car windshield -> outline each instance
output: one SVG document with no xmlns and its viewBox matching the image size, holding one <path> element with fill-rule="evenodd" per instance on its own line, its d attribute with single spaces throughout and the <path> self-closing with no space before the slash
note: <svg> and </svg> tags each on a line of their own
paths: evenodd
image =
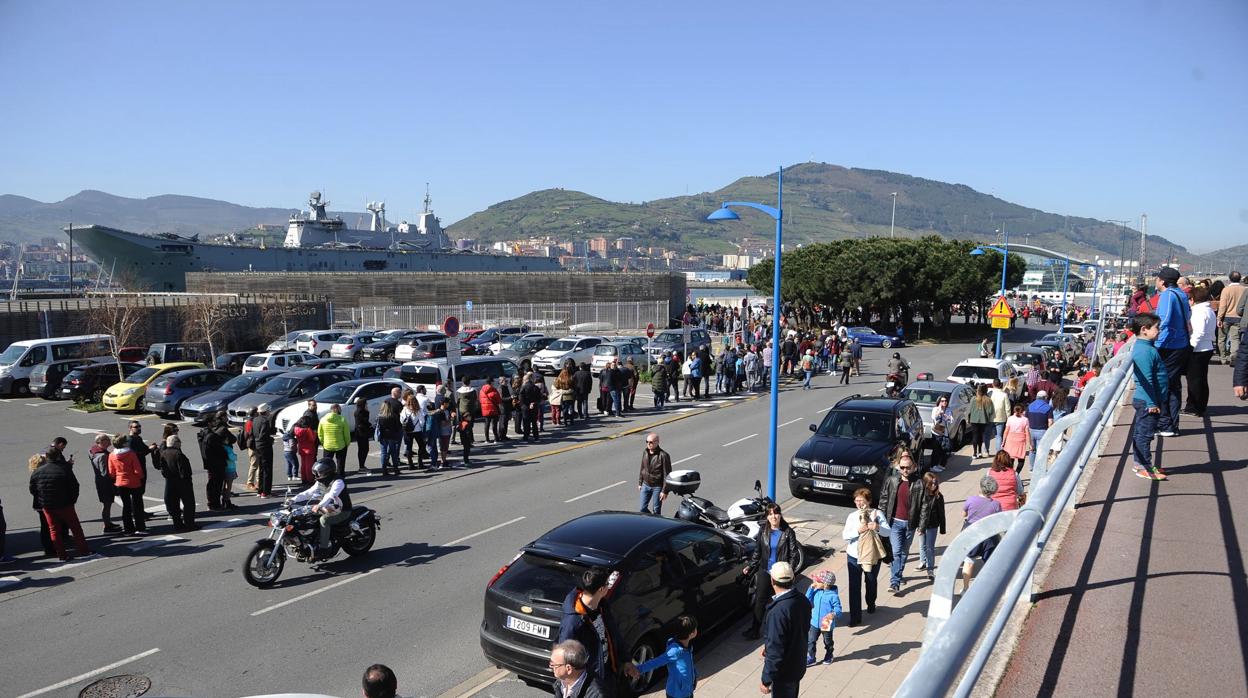
<svg viewBox="0 0 1248 698">
<path fill-rule="evenodd" d="M 224 392 L 244 392 L 266 378 L 270 374 L 262 373 L 253 373 L 236 376 L 225 383 L 217 390 Z"/>
<path fill-rule="evenodd" d="M 949 393 L 944 391 L 928 389 L 908 389 L 903 392 L 903 396 L 919 404 L 935 404 L 941 397 L 948 398 Z"/>
<path fill-rule="evenodd" d="M 548 350 L 553 351 L 569 351 L 573 349 L 576 341 L 572 340 L 561 339 L 554 342 L 547 347 Z"/>
<path fill-rule="evenodd" d="M 15 345 L 11 345 L 2 353 L 0 353 L 0 365 L 10 365 L 17 362 L 26 351 L 28 347 Z"/>
<path fill-rule="evenodd" d="M 891 437 L 890 416 L 885 414 L 870 412 L 848 411 L 840 411 L 834 410 L 828 414 L 819 428 L 817 433 L 823 436 L 858 439 L 873 441 L 888 441 Z"/>
<path fill-rule="evenodd" d="M 1038 360 L 1038 356 L 1034 354 L 1023 352 L 1010 352 L 1003 354 L 1003 359 L 1017 364 L 1030 365 L 1036 364 Z"/>
<path fill-rule="evenodd" d="M 392 330 L 385 333 L 378 337 L 374 337 L 375 341 L 390 340 L 394 340 L 403 336 L 406 332 L 406 330 L 398 329 L 400 330 Z"/>
<path fill-rule="evenodd" d="M 529 602 L 554 607 L 560 607 L 569 589 L 575 587 L 577 582 L 585 568 L 564 562 L 526 553 L 512 563 L 496 583 L 494 588 L 507 596 Z"/>
<path fill-rule="evenodd" d="M 955 367 L 952 376 L 959 378 L 964 378 L 986 380 L 993 380 L 999 378 L 998 370 L 994 367 L 964 365 Z"/>
<path fill-rule="evenodd" d="M 318 402 L 337 404 L 346 404 L 354 390 L 354 386 L 337 384 L 328 387 L 316 394 L 313 398 Z"/>
<path fill-rule="evenodd" d="M 594 355 L 617 355 L 617 347 L 608 345 L 600 345 L 595 348 Z"/>
<path fill-rule="evenodd" d="M 874 329 L 867 327 L 857 327 L 849 329 L 849 332 L 853 334 L 875 334 Z"/>
<path fill-rule="evenodd" d="M 537 347 L 537 340 L 529 339 L 522 339 L 516 341 L 511 345 L 511 349 L 519 353 L 525 353 L 531 351 Z"/>
<path fill-rule="evenodd" d="M 300 384 L 302 379 L 297 377 L 283 376 L 272 380 L 256 391 L 258 394 L 279 395 L 286 395 Z"/>
<path fill-rule="evenodd" d="M 126 382 L 135 383 L 144 383 L 160 372 L 158 369 L 151 367 L 145 367 L 128 377 Z"/>
</svg>

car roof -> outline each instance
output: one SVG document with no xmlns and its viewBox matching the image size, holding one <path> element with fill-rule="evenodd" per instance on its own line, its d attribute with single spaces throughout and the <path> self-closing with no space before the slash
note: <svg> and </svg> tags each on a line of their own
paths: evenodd
<svg viewBox="0 0 1248 698">
<path fill-rule="evenodd" d="M 187 369 L 170 372 L 162 376 L 161 379 L 172 378 L 180 378 L 195 375 L 211 373 L 216 374 L 227 374 L 227 372 L 218 369 L 208 368 L 198 368 L 194 369 Z"/>
<path fill-rule="evenodd" d="M 201 362 L 170 362 L 168 363 L 153 364 L 147 367 L 159 369 L 165 371 L 181 367 L 184 368 L 205 368 Z"/>
<path fill-rule="evenodd" d="M 341 375 L 351 375 L 349 371 L 346 371 L 340 368 L 331 368 L 327 369 L 316 369 L 287 371 L 283 375 L 290 377 L 304 378 L 311 376 L 317 376 L 330 374 Z"/>
<path fill-rule="evenodd" d="M 838 401 L 832 410 L 843 411 L 847 410 L 867 412 L 890 413 L 894 412 L 899 403 L 911 402 L 903 398 L 892 398 L 880 396 L 872 396 L 852 395 Z"/>
<path fill-rule="evenodd" d="M 964 384 L 948 381 L 915 381 L 906 386 L 906 389 L 917 389 L 938 391 L 951 392 L 958 389 L 968 387 Z"/>
<path fill-rule="evenodd" d="M 682 520 L 652 516 L 636 512 L 600 511 L 578 517 L 553 528 L 524 549 L 566 557 L 578 550 L 590 552 L 589 557 L 606 557 L 620 559 L 625 557 L 639 546 L 661 534 L 692 527 Z"/>
<path fill-rule="evenodd" d="M 375 383 L 384 383 L 392 385 L 396 387 L 404 387 L 402 381 L 396 379 L 377 377 L 372 377 L 368 378 L 362 378 L 345 380 L 335 384 L 336 387 L 348 387 L 355 388 L 363 385 Z"/>
<path fill-rule="evenodd" d="M 959 362 L 958 366 L 998 367 L 1003 363 L 1008 363 L 1003 359 L 999 360 L 994 358 L 971 358 Z"/>
<path fill-rule="evenodd" d="M 347 370 L 345 369 L 354 369 L 378 366 L 384 366 L 388 367 L 397 366 L 397 363 L 388 361 L 361 361 L 359 362 L 352 362 L 340 365 L 336 368 Z"/>
</svg>

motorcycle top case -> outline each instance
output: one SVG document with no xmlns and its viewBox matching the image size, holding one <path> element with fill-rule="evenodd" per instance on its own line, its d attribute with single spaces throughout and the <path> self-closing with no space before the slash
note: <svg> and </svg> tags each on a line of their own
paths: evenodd
<svg viewBox="0 0 1248 698">
<path fill-rule="evenodd" d="M 693 470 L 676 470 L 670 472 L 665 479 L 665 485 L 667 490 L 672 493 L 680 495 L 692 494 L 699 488 L 701 479 L 699 471 Z"/>
</svg>

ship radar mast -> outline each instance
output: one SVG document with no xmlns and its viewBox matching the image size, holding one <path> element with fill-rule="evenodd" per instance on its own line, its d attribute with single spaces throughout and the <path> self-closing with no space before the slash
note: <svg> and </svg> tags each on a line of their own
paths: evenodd
<svg viewBox="0 0 1248 698">
<path fill-rule="evenodd" d="M 429 183 L 427 181 L 426 186 L 426 193 L 423 202 L 424 208 L 422 213 L 432 213 L 431 204 L 431 199 L 429 187 Z"/>
</svg>

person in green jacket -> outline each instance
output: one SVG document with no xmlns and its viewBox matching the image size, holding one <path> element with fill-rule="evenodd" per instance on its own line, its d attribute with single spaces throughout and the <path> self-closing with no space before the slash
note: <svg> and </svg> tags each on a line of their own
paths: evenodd
<svg viewBox="0 0 1248 698">
<path fill-rule="evenodd" d="M 972 427 L 973 459 L 988 455 L 990 447 L 990 434 L 992 430 L 994 407 L 985 384 L 977 385 L 975 397 L 972 399 L 969 414 L 969 419 Z"/>
<path fill-rule="evenodd" d="M 345 479 L 345 466 L 347 451 L 351 441 L 350 430 L 338 404 L 332 404 L 328 415 L 319 421 L 317 428 L 317 435 L 324 452 L 323 457 L 334 459 L 336 466 L 338 479 Z"/>
</svg>

